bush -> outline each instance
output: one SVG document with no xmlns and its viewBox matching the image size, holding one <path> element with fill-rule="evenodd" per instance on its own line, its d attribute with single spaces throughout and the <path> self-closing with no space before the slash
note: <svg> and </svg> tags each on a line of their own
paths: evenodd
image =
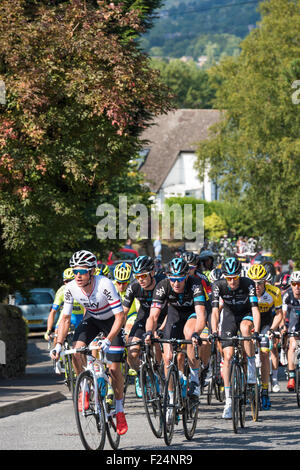
<svg viewBox="0 0 300 470">
<path fill-rule="evenodd" d="M 15 306 L 3 304 L 0 304 L 0 340 L 4 341 L 6 348 L 6 364 L 4 365 L 0 364 L 0 378 L 9 378 L 16 377 L 24 375 L 27 361 L 27 335 L 28 331 L 26 323 L 19 308 Z"/>
</svg>

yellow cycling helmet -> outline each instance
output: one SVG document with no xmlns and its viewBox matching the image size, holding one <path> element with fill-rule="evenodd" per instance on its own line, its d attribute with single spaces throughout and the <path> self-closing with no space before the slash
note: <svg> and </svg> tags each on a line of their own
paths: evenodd
<svg viewBox="0 0 300 470">
<path fill-rule="evenodd" d="M 127 282 L 130 280 L 131 274 L 132 269 L 130 265 L 124 262 L 115 266 L 114 271 L 114 279 L 119 282 Z"/>
<path fill-rule="evenodd" d="M 108 277 L 110 273 L 109 267 L 106 265 L 102 263 L 103 264 L 99 264 L 99 265 L 95 270 L 95 275 L 99 275 L 100 274 L 105 276 Z"/>
<path fill-rule="evenodd" d="M 63 281 L 69 281 L 74 279 L 75 277 L 73 271 L 73 269 L 72 268 L 68 268 L 64 270 L 63 275 Z"/>
<path fill-rule="evenodd" d="M 248 270 L 247 275 L 250 279 L 255 280 L 265 280 L 267 277 L 267 272 L 265 268 L 262 264 L 257 264 L 252 266 L 250 266 L 252 267 Z"/>
</svg>

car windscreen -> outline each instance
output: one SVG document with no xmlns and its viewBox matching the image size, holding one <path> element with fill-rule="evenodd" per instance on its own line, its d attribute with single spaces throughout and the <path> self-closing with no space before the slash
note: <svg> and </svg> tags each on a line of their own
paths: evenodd
<svg viewBox="0 0 300 470">
<path fill-rule="evenodd" d="M 45 292 L 31 292 L 27 296 L 19 294 L 16 295 L 16 305 L 38 305 L 51 304 L 53 303 L 53 299 L 51 295 L 49 293 Z"/>
</svg>

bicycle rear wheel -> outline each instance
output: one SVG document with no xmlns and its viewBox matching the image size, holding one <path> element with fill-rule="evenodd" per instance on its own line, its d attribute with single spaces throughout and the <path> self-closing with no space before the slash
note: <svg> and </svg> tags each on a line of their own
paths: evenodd
<svg viewBox="0 0 300 470">
<path fill-rule="evenodd" d="M 66 384 L 72 396 L 72 399 L 74 399 L 75 386 L 76 382 L 76 376 L 73 367 L 71 354 L 66 356 L 65 367 L 65 374 Z"/>
<path fill-rule="evenodd" d="M 159 439 L 162 435 L 162 414 L 159 384 L 158 380 L 148 365 L 145 363 L 141 365 L 140 374 L 140 380 L 142 392 L 142 396 L 145 410 L 148 422 L 153 433 Z"/>
<path fill-rule="evenodd" d="M 167 378 L 165 385 L 164 393 L 163 408 L 163 434 L 166 445 L 170 445 L 173 437 L 175 424 L 177 419 L 177 412 L 179 397 L 179 387 L 177 374 L 175 368 L 171 367 L 169 370 Z"/>
<path fill-rule="evenodd" d="M 190 441 L 193 437 L 196 429 L 198 417 L 199 403 L 199 399 L 195 400 L 188 396 L 189 385 L 190 381 L 189 368 L 185 368 L 185 374 L 184 374 L 187 378 L 186 396 L 184 399 L 183 420 L 183 426 L 185 437 Z"/>
<path fill-rule="evenodd" d="M 83 445 L 86 450 L 102 450 L 104 446 L 106 433 L 105 430 L 105 416 L 101 397 L 96 403 L 95 399 L 94 381 L 93 376 L 90 371 L 83 371 L 78 377 L 76 383 L 74 397 L 74 406 L 76 422 L 80 438 Z M 87 396 L 88 402 L 84 403 Z M 80 405 L 82 411 L 78 410 Z"/>
</svg>

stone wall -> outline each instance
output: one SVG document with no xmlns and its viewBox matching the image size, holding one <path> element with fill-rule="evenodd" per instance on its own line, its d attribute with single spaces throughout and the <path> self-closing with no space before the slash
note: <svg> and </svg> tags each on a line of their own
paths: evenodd
<svg viewBox="0 0 300 470">
<path fill-rule="evenodd" d="M 22 316 L 22 312 L 18 307 L 4 304 L 0 304 L 0 340 L 4 341 L 6 349 L 6 364 L 4 365 L 0 364 L 0 378 L 9 378 L 16 377 L 24 375 L 27 361 L 27 334 L 28 334 L 26 322 Z"/>
</svg>

